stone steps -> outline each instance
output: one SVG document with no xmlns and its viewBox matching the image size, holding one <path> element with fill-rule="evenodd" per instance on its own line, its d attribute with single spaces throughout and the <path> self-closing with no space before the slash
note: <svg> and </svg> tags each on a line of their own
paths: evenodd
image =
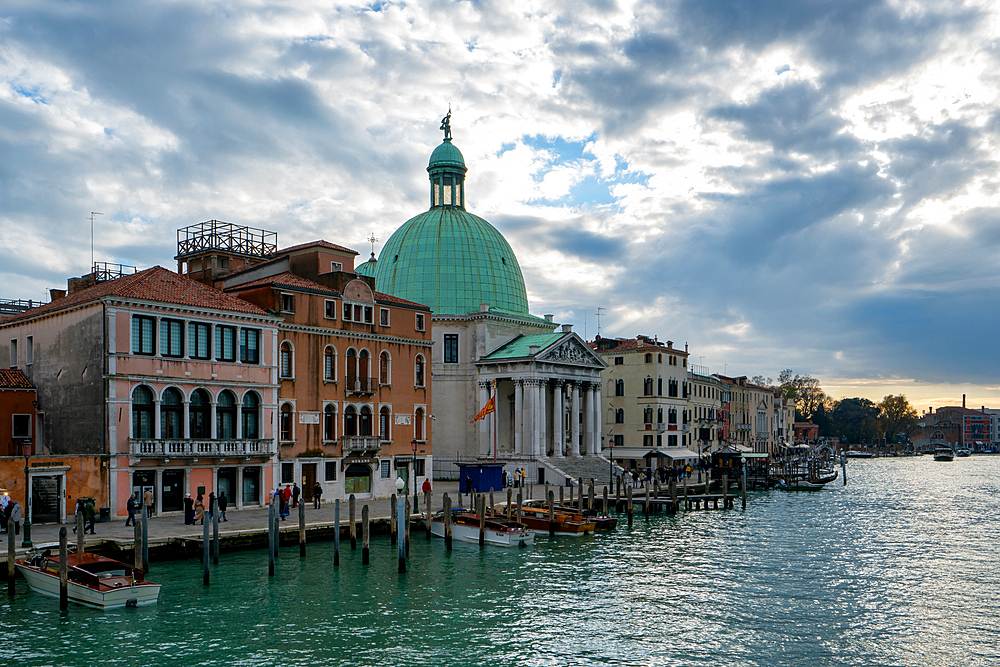
<svg viewBox="0 0 1000 667">
<path fill-rule="evenodd" d="M 550 457 L 540 460 L 549 470 L 545 480 L 551 484 L 561 484 L 566 477 L 572 478 L 574 486 L 578 485 L 579 478 L 583 478 L 585 487 L 589 484 L 589 480 L 593 477 L 597 490 L 606 484 L 610 487 L 611 463 L 604 456 L 599 455 L 595 456 L 589 456 L 556 458 Z"/>
</svg>

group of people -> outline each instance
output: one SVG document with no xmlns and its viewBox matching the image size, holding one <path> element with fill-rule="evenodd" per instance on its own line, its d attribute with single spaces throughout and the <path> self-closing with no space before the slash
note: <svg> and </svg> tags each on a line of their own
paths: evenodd
<svg viewBox="0 0 1000 667">
<path fill-rule="evenodd" d="M 211 521 L 213 517 L 213 507 L 217 507 L 219 514 L 219 521 L 228 521 L 226 514 L 228 507 L 228 498 L 224 490 L 217 496 L 214 492 L 208 493 L 207 504 L 203 493 L 199 493 L 193 501 L 191 495 L 187 493 L 184 501 L 185 525 L 203 525 L 206 517 Z"/>
<path fill-rule="evenodd" d="M 502 473 L 502 482 L 504 487 L 513 487 L 518 488 L 523 486 L 526 482 L 526 474 L 524 468 L 516 468 L 512 473 L 508 473 L 505 468 Z"/>
<path fill-rule="evenodd" d="M 3 521 L 2 526 L 0 526 L 0 533 L 6 533 L 11 520 L 13 520 L 15 525 L 14 529 L 15 535 L 20 533 L 20 524 L 23 517 L 23 511 L 19 503 L 11 498 L 8 492 L 5 491 L 0 497 L 0 513 L 2 513 Z"/>
<path fill-rule="evenodd" d="M 279 487 L 271 491 L 270 496 L 278 510 L 278 513 L 282 520 L 286 519 L 290 512 L 290 508 L 297 508 L 303 497 L 300 489 L 296 482 L 291 485 L 286 484 L 284 488 Z M 320 483 L 316 482 L 312 488 L 312 497 L 314 509 L 320 509 L 323 490 Z"/>
<path fill-rule="evenodd" d="M 691 477 L 693 470 L 692 466 L 686 465 L 680 467 L 663 465 L 654 468 L 649 468 L 642 470 L 635 468 L 630 469 L 615 465 L 615 474 L 620 476 L 623 485 L 631 484 L 633 488 L 643 487 L 657 479 L 662 485 L 670 481 L 679 481 Z"/>
</svg>

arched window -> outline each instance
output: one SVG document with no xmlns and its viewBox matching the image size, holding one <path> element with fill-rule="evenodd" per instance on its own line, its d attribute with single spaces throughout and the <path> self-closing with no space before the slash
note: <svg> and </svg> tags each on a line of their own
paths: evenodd
<svg viewBox="0 0 1000 667">
<path fill-rule="evenodd" d="M 379 362 L 379 382 L 383 385 L 391 385 L 390 366 L 390 359 L 389 354 L 386 350 L 380 353 Z"/>
<path fill-rule="evenodd" d="M 153 430 L 154 406 L 153 393 L 148 387 L 140 386 L 133 391 L 132 400 L 132 438 L 154 438 Z"/>
<path fill-rule="evenodd" d="M 183 401 L 181 393 L 176 388 L 168 388 L 163 394 L 161 401 L 161 438 L 166 439 L 179 439 L 183 438 L 182 418 L 183 416 Z"/>
<path fill-rule="evenodd" d="M 673 397 L 678 397 L 678 383 L 676 379 L 671 378 L 668 382 L 668 396 Z"/>
<path fill-rule="evenodd" d="M 668 424 L 677 424 L 677 412 L 675 408 L 670 408 L 668 412 Z"/>
<path fill-rule="evenodd" d="M 357 354 L 354 348 L 349 348 L 346 353 L 347 361 L 346 376 L 347 374 L 347 390 L 352 391 L 356 386 L 357 379 L 358 375 L 357 370 Z"/>
<path fill-rule="evenodd" d="M 379 415 L 379 435 L 381 440 L 388 441 L 390 438 L 390 415 L 388 407 L 383 406 L 380 410 Z"/>
<path fill-rule="evenodd" d="M 335 348 L 331 346 L 327 346 L 324 351 L 324 363 L 323 376 L 325 381 L 332 382 L 336 382 L 336 353 Z"/>
<path fill-rule="evenodd" d="M 662 397 L 663 393 L 663 382 L 662 378 L 657 378 L 657 395 Z"/>
<path fill-rule="evenodd" d="M 291 379 L 293 376 L 293 353 L 291 345 L 287 340 L 280 345 L 280 358 L 279 369 L 280 377 L 284 379 Z"/>
<path fill-rule="evenodd" d="M 292 411 L 291 404 L 285 403 L 280 407 L 279 425 L 280 441 L 291 441 L 293 436 Z"/>
<path fill-rule="evenodd" d="M 663 410 L 662 408 L 658 408 L 657 413 L 657 423 L 663 423 Z"/>
<path fill-rule="evenodd" d="M 646 355 L 645 353 L 645 363 L 652 363 L 652 355 L 651 353 L 647 353 Z"/>
<path fill-rule="evenodd" d="M 370 356 L 368 351 L 363 349 L 359 352 L 358 363 L 358 374 L 361 385 L 361 389 L 365 391 L 371 391 L 371 373 Z"/>
<path fill-rule="evenodd" d="M 651 407 L 644 408 L 643 414 L 644 420 L 644 424 L 652 424 L 653 415 L 653 411 Z"/>
<path fill-rule="evenodd" d="M 662 354 L 658 354 L 658 363 L 662 363 Z"/>
<path fill-rule="evenodd" d="M 618 379 L 615 384 L 615 396 L 625 396 L 624 387 L 624 380 Z"/>
<path fill-rule="evenodd" d="M 204 439 L 211 438 L 211 402 L 208 392 L 202 389 L 197 389 L 191 395 L 189 409 L 189 434 L 191 439 Z"/>
<path fill-rule="evenodd" d="M 217 417 L 217 438 L 221 440 L 228 439 L 234 439 L 236 436 L 236 403 L 235 396 L 228 390 L 224 390 L 219 394 L 216 407 Z"/>
<path fill-rule="evenodd" d="M 327 405 L 324 409 L 324 440 L 331 441 L 336 441 L 336 412 L 333 405 Z"/>
<path fill-rule="evenodd" d="M 419 441 L 424 441 L 424 409 L 419 407 L 415 410 L 414 429 L 414 438 Z"/>
<path fill-rule="evenodd" d="M 653 382 L 652 378 L 647 377 L 644 381 L 644 396 L 651 396 L 653 392 Z"/>
<path fill-rule="evenodd" d="M 623 424 L 625 421 L 625 414 L 624 409 L 618 408 L 615 412 L 615 423 Z"/>
<path fill-rule="evenodd" d="M 368 436 L 372 435 L 372 412 L 370 407 L 366 406 L 362 406 L 360 410 L 360 435 L 364 436 Z"/>
<path fill-rule="evenodd" d="M 260 421 L 259 408 L 259 401 L 257 396 L 253 391 L 245 393 L 242 404 L 242 434 L 244 439 L 260 439 L 259 425 Z"/>
<path fill-rule="evenodd" d="M 344 419 L 344 436 L 358 436 L 358 422 L 356 409 L 352 406 L 348 406 L 345 408 Z"/>
<path fill-rule="evenodd" d="M 423 355 L 418 355 L 415 360 L 415 387 L 425 387 L 425 363 Z"/>
</svg>

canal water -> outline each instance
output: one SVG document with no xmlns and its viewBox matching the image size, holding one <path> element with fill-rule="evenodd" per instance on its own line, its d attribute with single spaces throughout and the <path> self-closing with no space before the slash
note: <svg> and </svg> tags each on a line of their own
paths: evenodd
<svg viewBox="0 0 1000 667">
<path fill-rule="evenodd" d="M 820 492 L 752 493 L 747 510 L 689 512 L 674 518 L 636 516 L 634 527 L 595 537 L 540 539 L 534 547 L 511 550 L 459 544 L 448 555 L 441 540 L 415 532 L 407 575 L 397 575 L 395 553 L 387 538 L 373 539 L 370 566 L 345 541 L 339 570 L 332 567 L 333 543 L 311 544 L 303 561 L 296 547 L 282 548 L 275 577 L 268 578 L 266 551 L 225 554 L 206 588 L 198 560 L 155 564 L 150 578 L 164 584 L 158 606 L 105 613 L 76 606 L 60 614 L 57 601 L 31 593 L 20 579 L 13 600 L 0 593 L 0 655 L 7 666 L 131 665 L 433 666 L 496 665 L 820 665 L 991 666 L 1000 664 L 1000 457 L 978 456 L 939 464 L 929 457 L 849 461 L 847 488 L 839 481 Z"/>
</svg>

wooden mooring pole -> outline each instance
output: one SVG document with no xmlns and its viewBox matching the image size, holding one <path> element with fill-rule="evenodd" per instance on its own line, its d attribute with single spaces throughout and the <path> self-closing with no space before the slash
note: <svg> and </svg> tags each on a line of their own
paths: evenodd
<svg viewBox="0 0 1000 667">
<path fill-rule="evenodd" d="M 578 478 L 578 491 L 579 489 L 578 498 L 578 510 L 582 515 L 583 507 L 584 488 L 583 480 L 582 476 Z"/>
<path fill-rule="evenodd" d="M 398 511 L 397 504 L 397 497 L 395 493 L 391 495 L 390 503 L 391 507 L 390 508 L 390 541 L 391 545 L 395 545 L 397 542 L 397 525 L 398 521 L 397 512 Z"/>
<path fill-rule="evenodd" d="M 8 595 L 13 596 L 15 591 L 15 573 L 16 575 L 15 560 L 16 555 L 15 546 L 15 523 L 13 519 L 9 519 L 7 525 L 7 573 L 8 577 L 7 582 L 7 587 Z M 60 562 L 65 563 L 65 558 Z"/>
<path fill-rule="evenodd" d="M 410 548 L 411 524 L 411 516 L 409 499 L 408 498 L 404 504 L 405 513 L 403 518 L 405 542 L 405 554 L 408 559 Z"/>
<path fill-rule="evenodd" d="M 564 487 L 560 485 L 559 490 L 559 505 L 562 506 L 564 505 Z"/>
<path fill-rule="evenodd" d="M 137 521 L 133 524 L 134 530 L 134 567 L 143 570 L 145 573 L 145 567 L 142 561 L 142 525 Z"/>
<path fill-rule="evenodd" d="M 369 508 L 366 503 L 362 508 L 362 565 L 368 565 L 370 556 L 369 553 Z"/>
<path fill-rule="evenodd" d="M 507 492 L 506 517 L 508 521 L 511 520 L 513 511 L 512 500 L 512 489 L 508 487 Z"/>
<path fill-rule="evenodd" d="M 398 573 L 402 574 L 406 572 L 406 547 L 405 543 L 406 537 L 406 530 L 403 524 L 406 510 L 403 506 L 403 500 L 401 496 L 397 500 L 398 505 L 397 512 L 397 527 L 398 541 L 397 545 L 398 563 Z"/>
<path fill-rule="evenodd" d="M 149 533 L 148 516 L 149 512 L 147 506 L 142 506 L 141 509 L 142 539 L 142 560 L 144 572 L 148 573 L 150 569 L 149 552 L 148 542 L 149 540 Z"/>
<path fill-rule="evenodd" d="M 651 486 L 648 482 L 644 484 L 645 497 L 644 514 L 646 520 L 648 521 L 650 512 L 650 486 Z"/>
<path fill-rule="evenodd" d="M 305 504 L 300 500 L 298 507 L 298 533 L 300 557 L 304 558 L 306 555 L 306 536 L 305 513 Z"/>
<path fill-rule="evenodd" d="M 451 552 L 452 548 L 452 505 L 451 500 L 446 492 L 443 497 L 444 523 L 444 535 L 446 550 Z"/>
<path fill-rule="evenodd" d="M 85 553 L 85 519 L 82 512 L 76 512 L 76 524 L 77 544 L 77 553 L 81 554 Z M 14 534 L 9 532 L 8 534 L 11 536 Z"/>
<path fill-rule="evenodd" d="M 522 522 L 522 495 L 519 490 L 517 497 L 517 522 L 520 523 Z"/>
<path fill-rule="evenodd" d="M 275 538 L 274 531 L 275 527 L 274 522 L 274 502 L 268 504 L 268 552 L 269 556 L 268 561 L 268 572 L 269 576 L 274 576 L 275 569 L 274 556 L 275 547 L 274 549 Z"/>
<path fill-rule="evenodd" d="M 590 478 L 588 488 L 588 502 L 587 509 L 593 511 L 595 507 L 595 480 L 592 478 Z"/>
<path fill-rule="evenodd" d="M 479 497 L 478 507 L 479 527 L 479 546 L 484 548 L 485 544 L 485 496 L 481 494 Z"/>
<path fill-rule="evenodd" d="M 626 484 L 626 509 L 628 526 L 631 528 L 633 524 L 633 505 L 632 501 L 633 497 L 633 489 L 631 484 Z"/>
<path fill-rule="evenodd" d="M 218 501 L 216 497 L 212 501 L 212 555 L 213 563 L 217 565 L 219 564 L 220 547 L 219 536 L 219 520 Z"/>
<path fill-rule="evenodd" d="M 615 498 L 616 506 L 616 511 L 620 512 L 622 508 L 621 492 L 622 488 L 622 482 L 620 476 L 616 476 L 616 500 Z"/>
<path fill-rule="evenodd" d="M 68 607 L 68 532 L 65 526 L 60 528 L 59 537 L 59 551 L 60 557 L 59 568 L 60 590 L 60 611 L 66 611 Z M 14 577 L 10 577 L 11 585 Z"/>
<path fill-rule="evenodd" d="M 554 537 L 556 530 L 554 500 L 554 491 L 548 491 L 548 528 L 550 537 Z"/>
<path fill-rule="evenodd" d="M 425 492 L 425 503 L 426 519 L 425 523 L 426 535 L 428 542 L 431 538 L 432 507 L 432 492 L 429 490 Z"/>
<path fill-rule="evenodd" d="M 207 586 L 210 582 L 210 572 L 209 568 L 210 552 L 210 537 L 209 532 L 211 522 L 203 522 L 203 584 Z"/>
<path fill-rule="evenodd" d="M 334 504 L 334 557 L 334 567 L 339 567 L 340 561 L 340 543 L 341 533 L 340 510 L 340 499 L 335 499 Z"/>
<path fill-rule="evenodd" d="M 609 515 L 608 506 L 608 487 L 605 485 L 603 488 L 603 492 L 602 513 L 604 515 Z"/>
<path fill-rule="evenodd" d="M 352 551 L 357 549 L 356 520 L 356 499 L 354 494 L 349 495 L 349 532 Z"/>
</svg>

